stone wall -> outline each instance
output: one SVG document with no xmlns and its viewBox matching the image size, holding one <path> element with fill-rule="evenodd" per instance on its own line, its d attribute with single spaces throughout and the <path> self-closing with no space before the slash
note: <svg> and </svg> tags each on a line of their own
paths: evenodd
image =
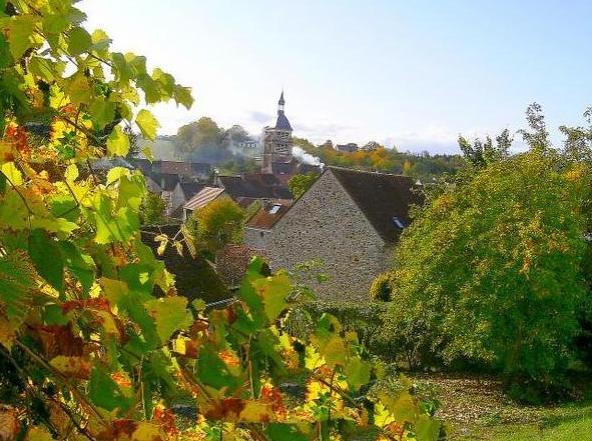
<svg viewBox="0 0 592 441">
<path fill-rule="evenodd" d="M 313 260 L 322 260 L 323 266 L 317 271 L 328 276 L 329 280 L 319 284 L 313 274 L 304 281 L 314 290 L 320 300 L 350 301 L 369 301 L 368 291 L 373 278 L 381 272 L 387 269 L 392 259 L 392 248 L 387 246 L 338 182 L 329 169 L 295 204 L 285 216 L 277 222 L 263 243 L 273 271 L 282 268 L 293 269 L 297 264 Z"/>
<path fill-rule="evenodd" d="M 270 234 L 270 230 L 266 230 L 249 227 L 246 227 L 244 234 L 244 242 L 250 249 L 255 250 L 267 250 Z"/>
</svg>

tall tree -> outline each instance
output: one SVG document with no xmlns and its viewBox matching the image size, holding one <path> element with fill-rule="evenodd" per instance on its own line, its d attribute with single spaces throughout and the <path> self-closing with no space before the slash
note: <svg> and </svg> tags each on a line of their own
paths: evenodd
<svg viewBox="0 0 592 441">
<path fill-rule="evenodd" d="M 548 131 L 547 131 L 545 119 L 541 105 L 535 102 L 527 106 L 526 117 L 530 130 L 523 129 L 519 131 L 527 145 L 533 150 L 541 151 L 545 151 L 552 147 Z"/>
</svg>

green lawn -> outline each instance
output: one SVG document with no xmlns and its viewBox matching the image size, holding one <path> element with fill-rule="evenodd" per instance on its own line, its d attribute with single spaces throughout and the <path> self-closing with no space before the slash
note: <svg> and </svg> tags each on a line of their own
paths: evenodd
<svg viewBox="0 0 592 441">
<path fill-rule="evenodd" d="M 438 416 L 446 421 L 450 428 L 450 441 L 592 441 L 592 392 L 583 392 L 581 401 L 544 406 L 521 406 L 511 400 L 503 393 L 500 383 L 493 378 L 437 375 L 415 377 L 417 382 L 424 382 L 435 386 L 442 404 Z"/>
<path fill-rule="evenodd" d="M 510 426 L 495 430 L 496 434 L 490 439 L 493 441 L 530 441 L 534 440 L 541 441 L 588 441 L 592 440 L 592 417 L 589 416 L 569 421 L 560 422 L 556 425 L 550 425 L 549 427 L 527 426 Z"/>
</svg>

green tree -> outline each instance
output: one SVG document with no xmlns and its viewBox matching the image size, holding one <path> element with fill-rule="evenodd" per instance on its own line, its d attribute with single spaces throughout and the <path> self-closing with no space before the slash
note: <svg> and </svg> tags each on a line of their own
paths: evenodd
<svg viewBox="0 0 592 441">
<path fill-rule="evenodd" d="M 219 127 L 215 121 L 208 117 L 202 117 L 197 121 L 183 126 L 178 129 L 177 136 L 179 143 L 185 150 L 190 151 L 214 146 L 216 147 L 220 145 L 224 131 Z"/>
<path fill-rule="evenodd" d="M 294 198 L 298 198 L 306 192 L 314 183 L 318 179 L 319 174 L 312 172 L 305 174 L 295 175 L 288 180 L 288 186 Z"/>
<path fill-rule="evenodd" d="M 164 223 L 165 218 L 165 210 L 166 206 L 165 202 L 160 195 L 148 191 L 143 202 L 142 217 L 143 224 L 148 225 L 156 225 Z"/>
<path fill-rule="evenodd" d="M 211 259 L 215 256 L 216 252 L 222 249 L 226 245 L 232 243 L 241 243 L 243 238 L 245 213 L 232 199 L 225 197 L 214 200 L 202 208 L 194 212 L 190 220 L 189 224 L 196 242 L 196 246 Z"/>
<path fill-rule="evenodd" d="M 508 158 L 509 154 L 509 150 L 513 141 L 508 129 L 504 129 L 496 139 L 495 145 L 490 136 L 486 136 L 485 142 L 478 138 L 471 144 L 468 140 L 461 135 L 458 139 L 458 143 L 460 148 L 463 153 L 464 159 L 475 168 L 485 167 L 492 162 Z"/>
<path fill-rule="evenodd" d="M 579 329 L 578 317 L 587 294 L 580 265 L 586 247 L 584 236 L 586 220 L 581 208 L 589 196 L 589 172 L 580 165 L 561 171 L 557 166 L 561 159 L 553 153 L 533 150 L 504 161 L 496 162 L 481 170 L 466 184 L 449 188 L 426 208 L 404 234 L 396 254 L 396 265 L 393 277 L 395 300 L 387 320 L 395 339 L 402 335 L 414 340 L 413 345 L 438 354 L 445 363 L 471 362 L 490 367 L 511 379 L 527 379 L 549 383 L 555 373 L 563 371 L 574 355 L 573 340 Z"/>
</svg>

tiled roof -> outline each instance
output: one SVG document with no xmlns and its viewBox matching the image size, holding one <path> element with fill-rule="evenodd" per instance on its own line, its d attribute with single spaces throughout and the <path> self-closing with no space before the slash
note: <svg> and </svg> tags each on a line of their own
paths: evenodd
<svg viewBox="0 0 592 441">
<path fill-rule="evenodd" d="M 192 300 L 200 298 L 209 303 L 225 300 L 232 296 L 212 266 L 204 259 L 198 256 L 194 259 L 185 245 L 181 257 L 174 246 L 168 245 L 163 255 L 159 257 L 156 253 L 159 243 L 154 241 L 154 237 L 159 234 L 165 234 L 173 238 L 179 230 L 180 225 L 166 225 L 162 226 L 142 226 L 142 241 L 153 249 L 156 258 L 163 261 L 168 271 L 175 275 L 175 283 L 178 293 Z M 164 295 L 161 291 L 157 294 Z"/>
<path fill-rule="evenodd" d="M 159 173 L 162 174 L 185 175 L 189 176 L 193 175 L 193 170 L 191 164 L 187 162 L 173 161 L 156 161 L 154 170 Z"/>
<path fill-rule="evenodd" d="M 229 244 L 216 254 L 216 266 L 219 277 L 225 282 L 228 287 L 232 288 L 238 286 L 242 280 L 252 257 L 255 253 L 248 246 L 242 245 Z"/>
<path fill-rule="evenodd" d="M 415 191 L 416 187 L 412 178 L 403 176 L 359 171 L 335 167 L 329 167 L 330 170 L 376 230 L 386 242 L 395 242 L 401 232 L 400 223 L 406 226 L 410 223 L 409 211 L 411 204 L 422 204 L 423 198 Z"/>
<path fill-rule="evenodd" d="M 181 182 L 179 184 L 183 192 L 183 193 L 187 199 L 190 199 L 205 187 L 204 185 L 196 182 Z"/>
<path fill-rule="evenodd" d="M 218 197 L 226 190 L 222 188 L 210 187 L 205 187 L 189 200 L 184 206 L 185 209 L 193 211 L 203 207 Z"/>
<path fill-rule="evenodd" d="M 240 197 L 257 198 L 257 199 L 266 198 L 272 198 L 291 199 L 292 196 L 288 188 L 277 184 L 277 178 L 261 174 L 247 175 L 243 177 L 239 176 L 219 176 L 218 179 L 220 183 L 224 188 L 227 194 L 235 200 Z"/>
<path fill-rule="evenodd" d="M 275 200 L 268 203 L 257 212 L 247 223 L 247 227 L 259 229 L 271 229 L 275 224 L 289 209 L 293 201 L 279 200 Z"/>
</svg>

